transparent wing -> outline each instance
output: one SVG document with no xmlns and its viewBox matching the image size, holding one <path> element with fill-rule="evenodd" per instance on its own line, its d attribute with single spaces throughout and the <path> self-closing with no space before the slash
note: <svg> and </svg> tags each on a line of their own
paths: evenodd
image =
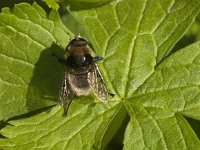
<svg viewBox="0 0 200 150">
<path fill-rule="evenodd" d="M 59 94 L 59 98 L 62 106 L 63 106 L 65 111 L 64 114 L 65 115 L 66 115 L 69 107 L 71 103 L 72 99 L 74 95 L 74 94 L 71 89 L 68 81 L 68 72 L 66 68 L 64 73 L 62 82 L 61 87 Z"/>
<path fill-rule="evenodd" d="M 108 92 L 103 79 L 102 75 L 101 75 L 97 65 L 95 63 L 94 65 L 94 69 L 91 69 L 93 70 L 89 73 L 90 85 L 92 89 L 92 90 L 97 97 L 102 101 L 105 103 L 107 102 Z"/>
</svg>

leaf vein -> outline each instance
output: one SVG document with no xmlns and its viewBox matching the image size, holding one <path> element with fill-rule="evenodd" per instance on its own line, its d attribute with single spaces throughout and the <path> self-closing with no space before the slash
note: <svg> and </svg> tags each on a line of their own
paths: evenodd
<svg viewBox="0 0 200 150">
<path fill-rule="evenodd" d="M 140 18 L 138 23 L 137 26 L 136 32 L 133 38 L 133 41 L 131 43 L 131 47 L 129 53 L 130 56 L 128 60 L 129 60 L 128 63 L 128 68 L 127 66 L 128 70 L 127 72 L 128 72 L 126 76 L 128 77 L 126 77 L 125 86 L 125 93 L 124 97 L 126 97 L 128 92 L 128 83 L 130 76 L 129 78 L 130 74 L 130 69 L 133 56 L 133 50 L 135 45 L 135 41 L 137 37 L 137 32 L 138 34 L 139 27 L 144 15 L 143 12 L 144 14 L 147 4 L 147 0 L 144 2 L 144 4 Z"/>
<path fill-rule="evenodd" d="M 184 143 L 185 149 L 187 149 L 187 145 L 185 140 L 184 139 L 183 133 L 181 127 L 180 129 L 179 121 L 178 121 L 176 116 L 175 115 L 176 125 L 178 125 L 178 129 L 180 132 L 181 136 L 180 141 L 182 141 L 183 145 Z"/>
<path fill-rule="evenodd" d="M 66 148 L 66 147 L 68 143 L 72 138 L 72 137 L 76 136 L 77 132 L 78 133 L 88 126 L 89 124 L 90 123 L 102 115 L 110 111 L 115 109 L 115 107 L 118 107 L 118 104 L 112 107 L 97 115 L 96 116 L 96 117 L 89 121 L 84 125 L 81 127 L 80 127 L 78 131 L 74 132 L 75 133 L 66 140 L 65 138 L 66 142 L 66 143 L 64 147 Z"/>
<path fill-rule="evenodd" d="M 167 150 L 168 149 L 169 149 L 167 145 L 167 143 L 163 133 L 160 126 L 159 125 L 155 119 L 148 110 L 144 107 L 143 107 L 145 111 L 149 114 L 149 116 L 155 124 L 157 128 L 160 132 L 159 132 L 161 137 L 163 137 L 161 139 L 163 143 L 164 141 L 164 144 Z"/>
<path fill-rule="evenodd" d="M 2 32 L 0 33 L 3 34 L 5 37 L 6 38 L 12 43 L 13 43 L 16 48 L 21 52 L 22 52 L 24 57 L 25 57 L 26 60 L 24 61 L 28 61 L 28 59 L 24 51 L 22 50 L 21 49 L 18 45 L 14 44 L 16 43 L 12 41 L 11 38 L 12 37 L 10 37 L 6 34 Z"/>
<path fill-rule="evenodd" d="M 130 106 L 130 104 L 128 104 L 128 107 L 129 107 L 128 109 L 129 109 L 130 112 L 131 114 L 135 114 L 134 116 L 135 116 L 135 119 L 137 120 L 137 122 L 141 131 L 141 136 L 142 136 L 142 138 L 143 139 L 142 142 L 144 144 L 144 148 L 143 149 L 147 148 L 147 143 L 145 142 L 145 140 L 144 140 L 144 130 L 142 128 L 141 125 L 137 117 L 136 117 L 136 112 L 133 110 L 133 108 Z M 128 102 L 129 103 L 129 102 Z M 127 105 L 126 106 L 127 106 Z"/>
<path fill-rule="evenodd" d="M 29 62 L 27 62 L 23 60 L 18 58 L 14 58 L 12 55 L 12 57 L 4 54 L 2 53 L 0 53 L 0 56 L 6 58 L 6 59 L 10 59 L 10 60 L 18 62 L 28 66 L 29 67 L 33 68 L 35 66 Z"/>
<path fill-rule="evenodd" d="M 190 15 L 194 12 L 195 12 L 196 8 L 198 8 L 200 3 L 199 4 L 198 2 L 197 7 L 194 8 L 192 12 L 191 10 L 191 13 L 187 16 L 189 17 L 187 17 L 179 23 L 177 24 L 176 25 L 174 29 L 173 27 L 173 31 L 169 34 L 168 35 L 163 42 L 158 45 L 158 49 L 166 42 L 167 42 L 169 38 L 170 40 L 170 38 L 175 32 L 180 25 L 182 23 L 188 19 L 190 19 Z M 167 50 L 164 55 L 165 56 L 168 52 Z"/>
</svg>

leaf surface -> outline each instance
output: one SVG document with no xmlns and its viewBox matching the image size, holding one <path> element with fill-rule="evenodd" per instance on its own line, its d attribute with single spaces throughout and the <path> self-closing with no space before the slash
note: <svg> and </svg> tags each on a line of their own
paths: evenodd
<svg viewBox="0 0 200 150">
<path fill-rule="evenodd" d="M 124 150 L 139 149 L 194 149 L 198 149 L 200 144 L 199 140 L 187 122 L 184 117 L 179 114 L 176 114 L 168 110 L 158 108 L 150 107 L 144 107 L 140 104 L 132 103 L 127 103 L 127 108 L 131 117 L 131 119 L 127 127 L 125 132 L 124 143 Z"/>
<path fill-rule="evenodd" d="M 62 117 L 63 111 L 59 105 L 50 110 L 30 118 L 8 122 L 13 126 L 7 126 L 6 128 L 2 129 L 0 133 L 9 139 L 0 139 L 0 148 L 9 150 L 18 149 L 69 149 L 73 150 L 80 149 L 100 149 L 101 145 L 101 141 L 105 132 L 113 118 L 116 114 L 120 108 L 120 104 L 116 102 L 110 102 L 106 105 L 100 103 L 89 103 L 87 104 L 79 101 L 75 102 L 71 105 L 69 113 L 67 117 Z"/>
<path fill-rule="evenodd" d="M 200 82 L 200 42 L 197 42 L 175 53 L 163 61 L 162 63 L 141 87 L 134 93 L 133 100 L 143 101 L 144 106 L 149 107 L 154 107 L 173 110 L 171 111 L 175 112 L 180 113 L 189 117 L 191 117 L 200 120 L 200 88 L 199 90 Z"/>
<path fill-rule="evenodd" d="M 57 103 L 57 94 L 63 67 L 57 61 L 51 54 L 55 52 L 62 54 L 64 53 L 64 48 L 69 40 L 69 32 L 61 22 L 56 11 L 52 11 L 48 17 L 42 8 L 35 3 L 32 6 L 26 3 L 22 3 L 15 6 L 12 11 L 5 7 L 0 14 L 0 58 L 1 62 L 0 67 L 0 92 L 0 120 L 9 118 L 14 116 Z"/>
<path fill-rule="evenodd" d="M 124 149 L 142 149 L 146 148 L 153 149 L 198 149 L 200 146 L 199 140 L 183 116 L 184 115 L 199 120 L 199 74 L 200 70 L 199 66 L 199 42 L 183 49 L 167 58 L 166 57 L 174 45 L 181 37 L 186 30 L 193 21 L 200 8 L 200 1 L 196 0 L 166 0 L 162 1 L 148 0 L 123 0 L 101 3 L 97 0 L 93 1 L 91 5 L 86 6 L 87 1 L 81 0 L 86 5 L 75 7 L 71 4 L 69 10 L 76 20 L 83 26 L 94 48 L 95 54 L 104 57 L 104 61 L 98 64 L 104 78 L 109 91 L 115 94 L 115 98 L 109 98 L 108 104 L 99 103 L 96 99 L 91 96 L 76 98 L 70 108 L 67 118 L 61 118 L 62 112 L 61 108 L 57 106 L 44 112 L 31 117 L 8 122 L 13 126 L 7 126 L 0 131 L 7 139 L 1 139 L 0 144 L 2 149 L 23 149 L 27 148 L 32 149 L 97 149 L 104 148 L 106 143 L 103 139 L 110 139 L 118 128 L 123 119 L 119 119 L 119 123 L 116 123 L 116 118 L 125 116 L 120 114 L 124 103 L 130 118 L 124 137 Z M 19 108 L 24 111 L 15 113 L 19 114 L 54 104 L 58 87 L 58 79 L 61 79 L 62 66 L 58 64 L 54 58 L 50 59 L 50 53 L 55 49 L 61 56 L 64 52 L 61 49 L 65 47 L 69 37 L 66 30 L 54 11 L 50 14 L 49 19 L 42 10 L 37 8 L 37 12 L 46 19 L 42 29 L 38 28 L 32 30 L 25 28 L 27 25 L 23 23 L 23 28 L 12 26 L 10 16 L 18 18 L 25 18 L 29 20 L 28 22 L 38 22 L 38 16 L 34 15 L 30 15 L 33 10 L 30 5 L 24 11 L 27 13 L 20 13 L 21 11 L 14 9 L 22 6 L 19 5 L 14 8 L 12 12 L 5 8 L 1 15 L 5 15 L 6 22 L 2 23 L 1 34 L 7 31 L 7 26 L 15 27 L 18 32 L 25 34 L 20 42 L 25 41 L 27 37 L 32 39 L 35 45 L 30 47 L 39 51 L 27 51 L 25 47 L 21 52 L 16 48 L 14 52 L 10 47 L 2 50 L 7 56 L 25 61 L 33 66 L 23 78 L 26 84 L 25 92 L 21 94 L 17 92 L 24 100 L 22 104 Z M 19 79 L 11 80 L 10 76 L 0 73 L 0 77 L 3 79 L 2 83 L 7 81 L 21 84 Z M 5 58 L 3 67 L 12 66 L 22 74 L 21 66 L 10 64 L 13 61 L 7 61 L 7 57 Z M 8 30 L 9 39 L 15 37 L 12 30 Z M 48 23 L 50 19 L 57 30 L 55 32 Z M 46 35 L 35 36 L 42 32 L 44 28 L 48 30 L 43 33 Z M 7 103 L 14 107 L 8 98 Z M 107 131 L 112 127 L 113 132 Z M 65 5 L 70 3 L 64 0 Z M 21 43 L 22 47 L 28 45 Z M 31 54 L 26 58 L 26 53 Z M 19 54 L 13 56 L 17 51 Z M 15 38 L 16 41 L 20 38 Z M 112 135 L 105 135 L 109 133 Z M 33 135 L 31 139 L 29 137 Z"/>
<path fill-rule="evenodd" d="M 59 0 L 43 0 L 48 6 L 48 7 L 58 10 L 59 8 L 59 4 L 57 4 L 61 1 Z"/>
<path fill-rule="evenodd" d="M 162 58 L 166 56 L 173 46 L 192 22 L 198 11 L 200 6 L 200 1 L 196 0 L 191 1 L 187 0 L 174 1 L 174 0 L 163 1 L 145 0 L 142 2 L 139 0 L 123 0 L 119 1 L 115 1 L 107 5 L 103 5 L 102 7 L 95 7 L 92 9 L 77 11 L 71 8 L 71 13 L 84 28 L 92 43 L 97 54 L 105 57 L 102 67 L 106 72 L 105 76 L 108 76 L 107 80 L 111 85 L 111 89 L 123 99 L 129 98 L 135 91 L 154 71 L 155 65 L 159 63 Z"/>
</svg>

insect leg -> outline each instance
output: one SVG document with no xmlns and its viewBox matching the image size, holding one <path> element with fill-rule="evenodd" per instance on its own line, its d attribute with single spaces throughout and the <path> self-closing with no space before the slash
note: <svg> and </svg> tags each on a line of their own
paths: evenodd
<svg viewBox="0 0 200 150">
<path fill-rule="evenodd" d="M 64 104 L 63 107 L 64 107 L 64 111 L 63 116 L 67 116 L 68 110 L 72 102 L 72 99 L 69 99 L 68 102 L 68 104 Z"/>
<path fill-rule="evenodd" d="M 63 105 L 64 111 L 63 116 L 66 116 L 71 103 L 74 96 L 74 94 L 72 90 L 71 89 L 70 85 L 68 81 L 68 75 L 69 77 L 68 70 L 66 67 L 65 70 L 62 82 L 61 87 L 59 94 L 59 99 L 61 103 L 62 107 Z"/>
<path fill-rule="evenodd" d="M 112 93 L 107 93 L 111 96 L 114 97 L 116 95 Z"/>
<path fill-rule="evenodd" d="M 52 52 L 52 56 L 56 57 L 59 63 L 64 64 L 65 64 L 65 59 L 64 58 L 60 58 L 57 54 L 53 53 Z"/>
<path fill-rule="evenodd" d="M 94 61 L 97 62 L 103 60 L 103 57 L 97 56 L 95 58 L 94 56 Z"/>
</svg>

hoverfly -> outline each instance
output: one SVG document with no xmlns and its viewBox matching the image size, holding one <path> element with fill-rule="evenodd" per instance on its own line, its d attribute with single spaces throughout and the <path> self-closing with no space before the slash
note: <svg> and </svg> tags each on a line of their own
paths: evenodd
<svg viewBox="0 0 200 150">
<path fill-rule="evenodd" d="M 79 34 L 78 36 L 74 36 L 76 37 L 70 41 L 66 48 L 67 54 L 67 56 L 65 62 L 65 69 L 63 78 L 60 91 L 59 94 L 59 98 L 62 106 L 64 106 L 64 115 L 66 115 L 70 105 L 74 96 L 74 95 L 81 96 L 81 95 L 85 96 L 92 92 L 95 94 L 98 99 L 105 103 L 107 102 L 108 92 L 103 79 L 96 63 L 97 62 L 103 59 L 103 58 L 98 56 L 94 57 L 92 57 L 91 52 L 86 39 L 81 37 Z"/>
</svg>

